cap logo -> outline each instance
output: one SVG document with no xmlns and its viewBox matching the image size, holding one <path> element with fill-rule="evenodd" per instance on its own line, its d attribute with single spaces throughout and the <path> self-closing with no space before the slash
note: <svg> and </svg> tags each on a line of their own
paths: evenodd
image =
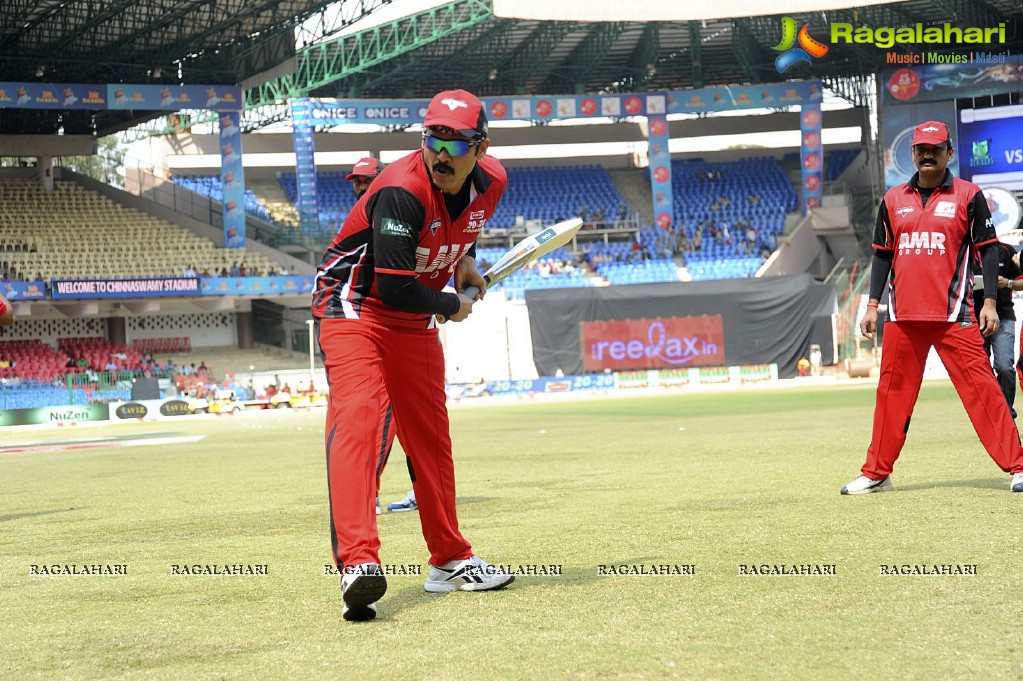
<svg viewBox="0 0 1023 681">
<path fill-rule="evenodd" d="M 935 132 L 939 131 L 939 129 L 933 126 L 927 126 L 929 127 L 922 128 L 922 132 Z"/>
<path fill-rule="evenodd" d="M 450 110 L 454 111 L 458 108 L 468 108 L 468 104 L 460 100 L 455 99 L 451 98 L 448 98 L 441 101 L 441 103 L 447 105 Z"/>
</svg>

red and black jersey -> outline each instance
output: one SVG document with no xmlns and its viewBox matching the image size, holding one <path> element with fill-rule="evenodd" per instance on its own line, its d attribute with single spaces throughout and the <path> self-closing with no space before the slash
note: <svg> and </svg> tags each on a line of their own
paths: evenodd
<svg viewBox="0 0 1023 681">
<path fill-rule="evenodd" d="M 399 310 L 382 302 L 378 288 L 378 275 L 398 275 L 412 277 L 427 290 L 440 291 L 447 284 L 459 259 L 470 252 L 491 217 L 507 185 L 507 174 L 500 162 L 488 156 L 482 156 L 469 176 L 468 206 L 453 218 L 449 213 L 444 195 L 432 182 L 421 151 L 416 151 L 386 167 L 356 204 L 326 252 L 315 277 L 312 311 L 315 318 L 360 318 L 366 315 L 381 315 L 396 320 L 429 324 L 433 313 L 450 314 L 459 308 L 454 294 L 434 295 L 436 309 L 414 312 Z"/>
<path fill-rule="evenodd" d="M 1014 248 L 999 241 L 996 245 L 998 252 L 998 276 L 1011 280 L 1017 280 L 1023 277 L 1023 272 L 1012 259 L 1016 252 Z M 997 289 L 996 310 L 1000 320 L 1016 320 L 1012 292 L 1007 288 Z M 974 312 L 978 315 L 984 303 L 984 289 L 974 289 Z M 971 264 L 971 269 L 974 276 L 982 274 L 982 264 L 976 257 Z"/>
<path fill-rule="evenodd" d="M 976 248 L 997 239 L 985 198 L 977 185 L 955 177 L 947 170 L 943 183 L 933 190 L 925 203 L 922 199 L 917 174 L 908 182 L 888 190 L 880 205 L 874 235 L 874 249 L 892 253 L 892 264 L 889 281 L 889 319 L 893 321 L 967 321 L 972 319 L 969 308 L 972 290 L 971 257 L 976 257 Z"/>
</svg>

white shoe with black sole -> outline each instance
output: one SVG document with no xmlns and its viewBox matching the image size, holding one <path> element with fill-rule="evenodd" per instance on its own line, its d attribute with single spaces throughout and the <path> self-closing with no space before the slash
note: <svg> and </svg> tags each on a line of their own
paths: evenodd
<svg viewBox="0 0 1023 681">
<path fill-rule="evenodd" d="M 1013 474 L 1010 483 L 1010 488 L 1012 492 L 1023 492 L 1023 472 L 1018 472 Z"/>
<path fill-rule="evenodd" d="M 484 591 L 504 588 L 514 581 L 514 576 L 500 568 L 489 564 L 475 555 L 467 559 L 452 561 L 442 566 L 430 565 L 428 579 L 425 585 L 425 591 L 433 593 L 446 593 L 456 591 Z"/>
<path fill-rule="evenodd" d="M 343 618 L 348 621 L 368 621 L 374 619 L 377 613 L 376 602 L 385 594 L 387 587 L 386 579 L 380 565 L 375 563 L 366 563 L 346 568 L 341 578 L 342 596 L 344 603 Z"/>
<path fill-rule="evenodd" d="M 880 480 L 874 480 L 862 475 L 842 487 L 840 493 L 843 495 L 868 494 L 869 493 L 893 491 L 894 488 L 890 476 Z"/>
</svg>

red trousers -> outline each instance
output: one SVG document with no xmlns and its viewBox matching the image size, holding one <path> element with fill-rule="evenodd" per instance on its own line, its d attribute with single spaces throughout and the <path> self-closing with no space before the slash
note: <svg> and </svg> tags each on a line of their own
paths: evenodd
<svg viewBox="0 0 1023 681">
<path fill-rule="evenodd" d="M 919 394 L 928 350 L 933 346 L 949 374 L 981 443 L 994 461 L 1003 471 L 1011 473 L 1023 471 L 1023 452 L 1018 431 L 983 348 L 983 341 L 976 325 L 962 326 L 958 323 L 938 322 L 900 322 L 886 323 L 882 347 L 881 374 L 876 396 L 872 436 L 862 474 L 877 481 L 889 476 L 905 442 L 911 416 Z"/>
<path fill-rule="evenodd" d="M 399 326 L 401 321 L 381 321 L 362 319 L 322 319 L 319 326 L 319 339 L 331 391 L 325 432 L 332 549 L 338 567 L 379 562 L 380 543 L 376 525 L 375 500 L 379 490 L 379 477 L 389 445 L 386 419 L 381 418 L 390 402 L 399 438 L 410 461 L 423 535 L 430 553 L 430 564 L 438 565 L 472 556 L 471 546 L 459 532 L 455 504 L 455 478 L 444 382 L 444 357 L 437 330 Z"/>
</svg>

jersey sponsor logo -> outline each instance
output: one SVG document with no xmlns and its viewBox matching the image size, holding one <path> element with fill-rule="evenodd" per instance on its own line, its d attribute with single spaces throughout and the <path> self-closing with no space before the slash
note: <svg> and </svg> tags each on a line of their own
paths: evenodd
<svg viewBox="0 0 1023 681">
<path fill-rule="evenodd" d="M 933 213 L 935 217 L 939 217 L 954 218 L 956 215 L 956 203 L 947 201 L 939 201 L 936 205 Z"/>
<path fill-rule="evenodd" d="M 481 220 L 485 219 L 485 210 L 481 210 L 477 211 L 470 211 L 470 220 Z"/>
<path fill-rule="evenodd" d="M 907 215 L 913 212 L 915 209 L 911 206 L 906 206 L 898 209 L 896 212 L 899 216 L 904 218 Z"/>
<path fill-rule="evenodd" d="M 946 235 L 941 232 L 910 232 L 900 234 L 899 243 L 898 247 L 900 252 L 913 252 L 916 254 L 921 254 L 925 252 L 929 255 L 936 253 L 944 254 Z"/>
<path fill-rule="evenodd" d="M 428 228 L 432 234 L 436 234 L 436 233 L 441 226 L 442 222 L 439 218 L 429 224 Z"/>
<path fill-rule="evenodd" d="M 430 279 L 435 278 L 445 272 L 449 274 L 453 272 L 455 264 L 470 247 L 463 244 L 456 244 L 452 246 L 440 246 L 436 255 L 431 258 L 431 249 L 421 246 L 416 249 L 416 274 L 430 274 Z"/>
<path fill-rule="evenodd" d="M 381 230 L 381 234 L 385 236 L 408 237 L 412 237 L 412 230 L 411 226 L 403 222 L 389 218 L 385 218 L 382 223 Z"/>
<path fill-rule="evenodd" d="M 485 219 L 480 220 L 470 220 L 467 225 L 464 231 L 470 233 L 478 233 L 482 232 L 486 223 Z"/>
</svg>

